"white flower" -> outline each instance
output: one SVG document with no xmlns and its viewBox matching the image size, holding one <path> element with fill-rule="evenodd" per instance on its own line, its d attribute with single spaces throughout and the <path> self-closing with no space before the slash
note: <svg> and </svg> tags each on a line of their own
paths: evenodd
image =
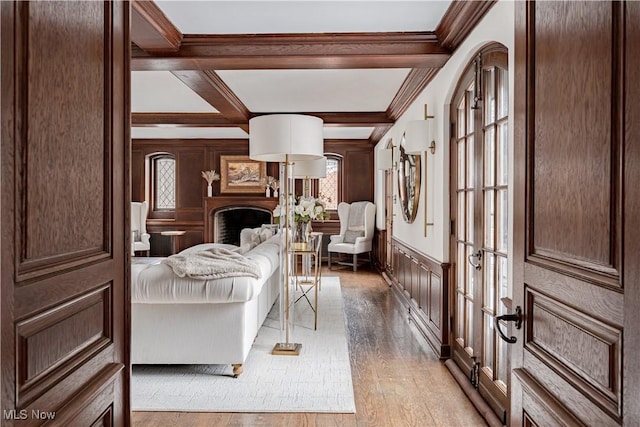
<svg viewBox="0 0 640 427">
<path fill-rule="evenodd" d="M 325 204 L 321 200 L 311 197 L 301 197 L 296 201 L 295 199 L 291 199 L 291 211 L 296 222 L 308 222 L 314 220 L 326 220 L 329 216 L 325 209 Z M 279 218 L 285 215 L 285 207 L 278 205 L 273 213 L 274 217 L 279 221 Z"/>
</svg>

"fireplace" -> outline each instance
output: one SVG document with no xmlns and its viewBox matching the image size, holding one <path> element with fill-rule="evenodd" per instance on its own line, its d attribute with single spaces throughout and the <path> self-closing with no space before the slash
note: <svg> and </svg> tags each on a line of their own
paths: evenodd
<svg viewBox="0 0 640 427">
<path fill-rule="evenodd" d="M 230 207 L 217 210 L 213 216 L 214 228 L 214 242 L 227 244 L 240 245 L 240 233 L 243 228 L 254 228 L 263 224 L 270 224 L 272 221 L 272 211 L 260 208 L 246 207 Z"/>
<path fill-rule="evenodd" d="M 253 228 L 272 221 L 272 213 L 278 203 L 278 199 L 261 196 L 227 196 L 223 197 L 205 197 L 205 242 L 239 244 L 239 235 L 242 228 Z M 223 228 L 221 233 L 219 227 Z"/>
</svg>

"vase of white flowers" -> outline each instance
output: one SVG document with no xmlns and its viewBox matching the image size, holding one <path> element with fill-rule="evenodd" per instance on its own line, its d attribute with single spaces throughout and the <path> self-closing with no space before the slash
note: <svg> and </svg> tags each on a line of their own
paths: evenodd
<svg viewBox="0 0 640 427">
<path fill-rule="evenodd" d="M 291 238 L 293 243 L 307 244 L 311 230 L 311 221 L 323 221 L 329 218 L 329 214 L 325 209 L 325 203 L 319 199 L 311 197 L 297 197 L 292 203 L 291 207 L 293 223 L 291 229 L 292 234 Z M 285 216 L 285 207 L 278 205 L 273 213 L 276 222 L 285 221 L 281 218 Z"/>
</svg>

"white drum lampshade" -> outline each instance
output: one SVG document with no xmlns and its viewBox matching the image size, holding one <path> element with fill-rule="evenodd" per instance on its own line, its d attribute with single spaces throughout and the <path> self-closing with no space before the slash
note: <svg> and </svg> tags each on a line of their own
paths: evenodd
<svg viewBox="0 0 640 427">
<path fill-rule="evenodd" d="M 319 159 L 323 156 L 323 120 L 313 116 L 294 114 L 274 114 L 255 117 L 249 120 L 249 157 L 254 160 L 276 162 Z"/>
<path fill-rule="evenodd" d="M 295 161 L 293 165 L 292 172 L 294 178 L 302 179 L 307 178 L 326 178 L 326 167 L 327 159 L 323 156 L 322 158 L 314 160 L 303 160 Z"/>
<path fill-rule="evenodd" d="M 407 123 L 405 130 L 405 142 L 404 149 L 406 154 L 419 154 L 428 147 L 430 138 L 430 124 L 428 120 L 415 120 Z"/>
</svg>

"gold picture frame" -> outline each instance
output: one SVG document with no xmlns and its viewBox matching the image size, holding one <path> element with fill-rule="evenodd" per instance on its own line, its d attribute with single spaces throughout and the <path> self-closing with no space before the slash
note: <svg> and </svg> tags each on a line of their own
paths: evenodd
<svg viewBox="0 0 640 427">
<path fill-rule="evenodd" d="M 263 162 L 250 159 L 248 155 L 232 155 L 228 156 L 220 156 L 220 168 L 221 172 L 220 193 L 264 193 L 265 188 L 261 183 L 262 178 L 266 177 L 266 162 Z"/>
</svg>

